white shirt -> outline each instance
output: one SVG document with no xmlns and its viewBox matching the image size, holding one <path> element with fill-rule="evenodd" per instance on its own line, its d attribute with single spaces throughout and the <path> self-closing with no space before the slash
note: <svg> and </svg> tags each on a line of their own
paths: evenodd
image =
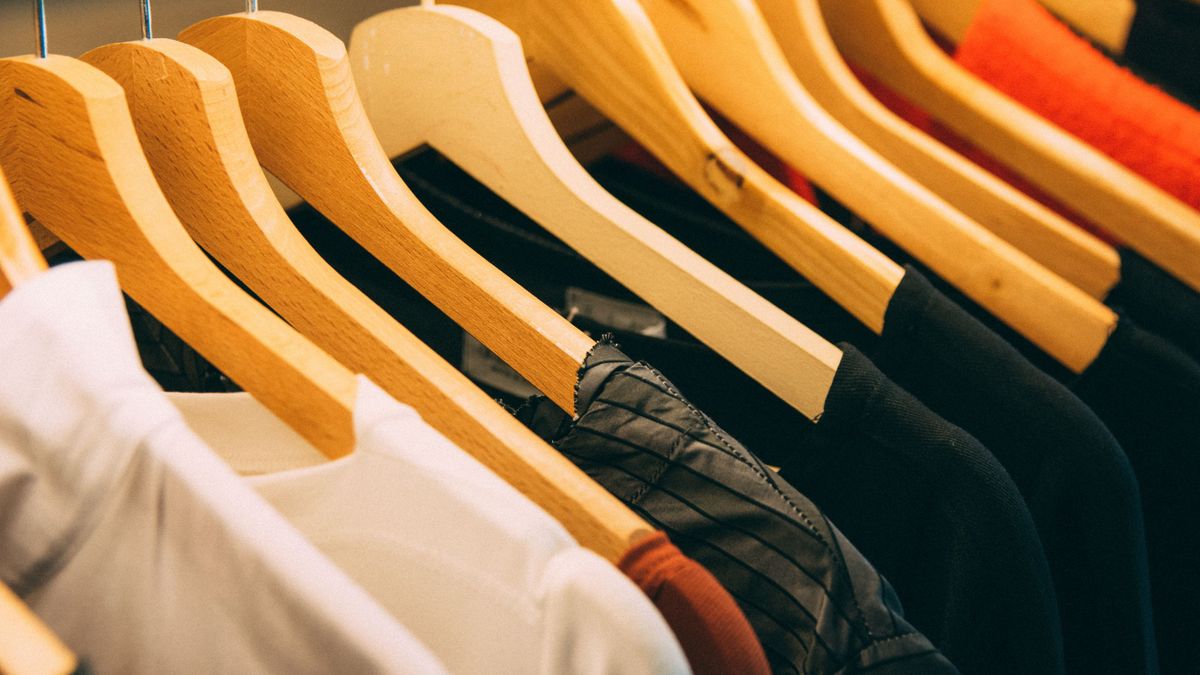
<svg viewBox="0 0 1200 675">
<path fill-rule="evenodd" d="M 444 667 L 406 629 L 326 558 L 198 439 L 140 366 L 113 269 L 108 263 L 88 262 L 56 267 L 11 292 L 0 304 L 0 575 L 97 673 L 441 673 Z"/>
<path fill-rule="evenodd" d="M 298 528 L 396 616 L 455 673 L 586 674 L 665 674 L 689 672 L 676 638 L 649 599 L 613 565 L 577 544 L 557 521 L 425 423 L 412 408 L 401 404 L 361 377 L 355 416 L 358 449 L 347 457 L 326 464 L 305 441 L 245 394 L 170 394 L 194 429 L 239 472 L 277 471 L 247 479 Z M 285 463 L 299 468 L 280 470 Z"/>
</svg>

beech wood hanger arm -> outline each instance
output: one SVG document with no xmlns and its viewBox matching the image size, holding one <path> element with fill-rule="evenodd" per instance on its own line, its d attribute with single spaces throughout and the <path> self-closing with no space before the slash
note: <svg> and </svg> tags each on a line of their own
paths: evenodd
<svg viewBox="0 0 1200 675">
<path fill-rule="evenodd" d="M 890 87 L 928 110 L 948 126 L 1076 212 L 1127 242 L 1130 246 L 1192 288 L 1200 291 L 1200 214 L 1183 203 L 974 77 L 945 54 L 925 31 L 909 0 L 821 0 L 821 7 L 840 51 Z"/>
<path fill-rule="evenodd" d="M 141 151 L 121 88 L 103 73 L 80 61 L 52 54 L 48 58 L 22 57 L 0 60 L 0 161 L 7 171 L 20 204 L 85 258 L 107 258 L 115 264 L 123 287 L 137 301 L 328 456 L 337 457 L 350 451 L 354 443 L 352 414 L 357 383 L 352 374 L 231 283 L 197 248 L 170 209 Z"/>
<path fill-rule="evenodd" d="M 213 55 L 232 71 L 246 125 L 261 163 L 526 378 L 564 410 L 573 411 L 577 372 L 595 342 L 493 267 L 454 236 L 424 208 L 396 174 L 369 125 L 354 84 L 343 43 L 313 23 L 283 13 L 262 11 L 208 19 L 185 30 L 179 38 Z"/>
<path fill-rule="evenodd" d="M 46 269 L 46 262 L 25 223 L 21 210 L 16 203 L 7 180 L 0 170 L 0 298 L 18 285 L 34 277 Z"/>
<path fill-rule="evenodd" d="M 819 104 L 877 152 L 967 215 L 1094 298 L 1105 298 L 1120 279 L 1120 257 L 1116 250 L 921 131 L 886 108 L 866 89 L 840 55 L 826 27 L 817 0 L 756 0 L 795 74 Z"/>
<path fill-rule="evenodd" d="M 532 0 L 523 3 L 506 0 L 468 0 L 462 3 L 497 18 L 520 36 L 529 57 L 547 67 L 640 142 L 689 185 L 798 270 L 874 331 L 881 331 L 884 313 L 904 270 L 767 175 L 720 133 L 684 84 L 640 6 L 631 0 Z"/>
<path fill-rule="evenodd" d="M 7 675 L 68 675 L 76 670 L 78 659 L 47 626 L 31 611 L 29 607 L 4 584 L 0 583 L 0 635 L 0 673 Z"/>
<path fill-rule="evenodd" d="M 577 162 L 553 129 L 534 89 L 517 36 L 501 24 L 477 12 L 462 7 L 436 6 L 393 10 L 371 17 L 356 28 L 350 44 L 351 59 L 366 108 L 389 156 L 397 156 L 428 143 L 707 344 L 811 418 L 819 417 L 841 355 L 839 350 L 707 262 L 604 191 Z"/>
<path fill-rule="evenodd" d="M 685 6 L 669 0 L 642 0 L 676 62 L 697 93 L 780 158 L 803 171 L 884 234 L 975 301 L 1076 372 L 1082 372 L 1100 354 L 1117 319 L 1114 313 L 1100 302 L 1067 283 L 955 209 L 872 150 L 824 111 L 796 79 L 753 0 L 692 0 Z"/>
<path fill-rule="evenodd" d="M 171 205 L 197 242 L 294 326 L 353 371 L 364 373 L 396 398 L 414 407 L 425 420 L 565 525 L 577 540 L 615 562 L 649 526 L 521 423 L 335 271 L 312 248 L 293 225 L 274 196 L 259 165 L 241 119 L 232 77 L 224 66 L 204 52 L 176 41 L 157 39 L 104 46 L 82 57 L 108 74 L 124 87 L 146 155 Z"/>
</svg>

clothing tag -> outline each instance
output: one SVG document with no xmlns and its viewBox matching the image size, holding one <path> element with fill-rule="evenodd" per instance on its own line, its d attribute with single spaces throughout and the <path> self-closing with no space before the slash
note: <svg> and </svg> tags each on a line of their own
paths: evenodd
<svg viewBox="0 0 1200 675">
<path fill-rule="evenodd" d="M 479 383 L 520 398 L 528 398 L 539 394 L 539 391 L 499 357 L 468 333 L 464 332 L 462 356 L 462 371 L 469 377 Z"/>
<path fill-rule="evenodd" d="M 613 298 L 575 287 L 568 287 L 565 295 L 567 319 L 580 316 L 610 328 L 638 333 L 647 336 L 665 339 L 667 335 L 667 322 L 664 316 L 653 308 L 640 304 Z"/>
</svg>

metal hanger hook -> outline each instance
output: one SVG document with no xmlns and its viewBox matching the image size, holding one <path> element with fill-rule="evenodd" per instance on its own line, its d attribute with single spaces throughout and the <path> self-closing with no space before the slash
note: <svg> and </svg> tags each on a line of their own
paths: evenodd
<svg viewBox="0 0 1200 675">
<path fill-rule="evenodd" d="M 44 0 L 34 0 L 33 5 L 35 26 L 37 35 L 37 54 L 39 58 L 47 58 L 48 52 L 46 23 L 45 12 L 45 4 Z"/>
<path fill-rule="evenodd" d="M 142 33 L 144 41 L 153 39 L 152 17 L 151 0 L 141 0 L 140 4 L 142 21 Z"/>
<path fill-rule="evenodd" d="M 254 13 L 258 11 L 258 0 L 246 0 L 246 13 L 250 14 Z"/>
</svg>

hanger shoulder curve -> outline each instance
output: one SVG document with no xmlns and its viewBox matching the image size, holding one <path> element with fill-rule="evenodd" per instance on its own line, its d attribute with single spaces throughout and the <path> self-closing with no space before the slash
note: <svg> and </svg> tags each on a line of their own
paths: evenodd
<svg viewBox="0 0 1200 675">
<path fill-rule="evenodd" d="M 533 86 L 517 36 L 489 17 L 459 6 L 393 9 L 368 19 L 356 28 L 350 44 L 351 61 L 368 113 L 389 156 L 396 156 L 428 143 L 626 286 L 811 418 L 820 414 L 840 356 L 840 351 L 743 287 L 606 193 L 575 160 L 552 127 Z M 440 59 L 419 58 L 434 51 L 445 56 Z M 405 103 L 419 99 L 420 107 Z"/>
<path fill-rule="evenodd" d="M 794 72 L 819 104 L 879 153 L 979 223 L 1096 299 L 1105 298 L 1120 279 L 1119 252 L 916 128 L 886 108 L 864 87 L 838 52 L 816 2 L 804 0 L 756 0 Z"/>
<path fill-rule="evenodd" d="M 1200 214 L 1094 149 L 1057 128 L 965 71 L 939 48 L 921 26 L 920 18 L 908 0 L 820 0 L 823 12 L 839 49 L 889 87 L 932 112 L 938 119 L 1068 207 L 1116 235 L 1191 288 L 1200 290 Z"/>
<path fill-rule="evenodd" d="M 614 500 L 581 488 L 588 480 L 577 468 L 521 424 L 460 373 L 339 275 L 308 245 L 275 198 L 259 166 L 242 122 L 230 72 L 211 56 L 188 45 L 167 39 L 106 45 L 84 55 L 82 59 L 105 71 L 124 87 L 142 143 L 159 183 L 195 240 L 289 322 L 353 371 L 365 373 L 377 384 L 418 411 L 427 422 L 523 492 L 570 528 L 575 537 L 614 562 L 647 526 Z"/>
<path fill-rule="evenodd" d="M 53 54 L 47 58 L 20 57 L 0 60 L 0 127 L 0 159 L 8 171 L 18 200 L 28 211 L 85 258 L 107 258 L 116 265 L 123 288 L 167 326 L 254 395 L 303 436 L 331 457 L 342 456 L 354 447 L 353 405 L 357 383 L 351 374 L 231 283 L 199 250 L 171 211 L 142 153 L 120 86 L 87 63 Z"/>
<path fill-rule="evenodd" d="M 0 298 L 19 285 L 43 272 L 46 268 L 46 262 L 34 240 L 32 235 L 16 202 L 4 173 L 0 170 Z"/>
<path fill-rule="evenodd" d="M 424 209 L 396 174 L 369 125 L 356 91 L 343 43 L 319 27 L 292 15 L 264 11 L 209 19 L 184 30 L 179 39 L 213 55 L 232 71 L 245 121 L 260 162 L 510 365 L 565 410 L 573 410 L 576 373 L 595 342 L 511 281 L 455 237 Z"/>
<path fill-rule="evenodd" d="M 642 0 L 682 72 L 699 94 L 781 159 L 803 171 L 887 236 L 968 296 L 1077 372 L 1088 366 L 1101 351 L 1116 317 L 1096 300 L 1065 283 L 954 208 L 872 150 L 820 107 L 797 80 L 753 0 L 693 0 L 685 7 L 669 0 Z"/>
<path fill-rule="evenodd" d="M 537 0 L 517 4 L 502 0 L 468 0 L 461 3 L 498 19 L 519 35 L 527 53 L 536 62 L 552 69 L 556 76 L 626 130 L 690 186 L 796 268 L 869 327 L 881 331 L 885 309 L 903 274 L 902 269 L 767 175 L 724 137 L 684 84 L 639 4 L 630 0 L 564 1 Z"/>
</svg>

